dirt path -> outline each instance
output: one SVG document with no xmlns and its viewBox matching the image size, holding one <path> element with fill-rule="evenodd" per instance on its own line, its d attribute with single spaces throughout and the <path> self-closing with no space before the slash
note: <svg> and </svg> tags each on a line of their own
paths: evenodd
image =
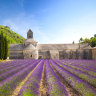
<svg viewBox="0 0 96 96">
<path fill-rule="evenodd" d="M 42 74 L 42 78 L 40 82 L 40 89 L 39 87 L 40 96 L 48 96 L 47 91 L 47 85 L 46 80 L 45 67 L 45 63 L 44 65 Z"/>
<path fill-rule="evenodd" d="M 17 96 L 19 92 L 22 87 L 26 82 L 29 78 L 33 72 L 41 62 L 42 60 L 37 64 L 37 65 L 26 77 L 19 85 L 20 86 L 17 86 L 15 90 L 14 90 L 12 95 L 9 96 Z"/>
<path fill-rule="evenodd" d="M 50 62 L 50 64 L 56 74 L 60 79 L 60 80 L 64 85 L 65 86 L 68 93 L 68 96 L 82 96 L 73 88 L 72 87 L 69 83 L 68 85 L 68 82 L 59 74 L 60 73 L 56 71 L 56 70 Z"/>
</svg>

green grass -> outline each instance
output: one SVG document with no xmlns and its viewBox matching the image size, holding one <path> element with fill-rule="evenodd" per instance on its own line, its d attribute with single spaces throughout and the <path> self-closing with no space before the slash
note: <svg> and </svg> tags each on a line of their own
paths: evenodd
<svg viewBox="0 0 96 96">
<path fill-rule="evenodd" d="M 27 89 L 23 94 L 23 95 L 20 96 L 35 96 L 32 92 L 32 91 Z"/>
<path fill-rule="evenodd" d="M 88 87 L 86 90 L 86 85 L 85 87 L 83 83 L 78 83 L 77 81 L 75 88 L 78 89 L 79 89 L 80 93 L 84 95 L 82 96 L 95 96 L 93 92 L 88 89 Z"/>
</svg>

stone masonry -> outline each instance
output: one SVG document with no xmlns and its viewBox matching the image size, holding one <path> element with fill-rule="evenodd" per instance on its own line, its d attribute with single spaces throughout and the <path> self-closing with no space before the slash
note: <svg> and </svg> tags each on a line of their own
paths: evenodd
<svg viewBox="0 0 96 96">
<path fill-rule="evenodd" d="M 30 28 L 29 31 L 27 33 L 27 39 L 22 43 L 24 44 L 9 44 L 9 58 L 12 59 L 96 59 L 96 48 L 92 48 L 87 44 L 38 44 L 38 42 L 33 39 L 33 33 Z"/>
</svg>

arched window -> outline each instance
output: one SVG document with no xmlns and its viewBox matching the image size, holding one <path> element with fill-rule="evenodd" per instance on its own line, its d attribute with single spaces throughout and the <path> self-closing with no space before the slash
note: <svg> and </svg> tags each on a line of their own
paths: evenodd
<svg viewBox="0 0 96 96">
<path fill-rule="evenodd" d="M 32 38 L 32 36 L 28 36 L 28 38 Z"/>
</svg>

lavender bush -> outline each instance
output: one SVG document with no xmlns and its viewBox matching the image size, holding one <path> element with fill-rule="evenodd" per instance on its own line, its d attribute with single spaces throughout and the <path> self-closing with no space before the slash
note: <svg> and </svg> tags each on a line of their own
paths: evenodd
<svg viewBox="0 0 96 96">
<path fill-rule="evenodd" d="M 47 59 L 46 62 L 46 66 L 45 64 L 46 68 L 45 66 L 46 70 L 46 75 L 48 86 L 48 92 L 50 96 L 68 96 L 67 92 L 64 86 L 61 82 L 60 80 L 55 73 L 51 67 Z"/>
<path fill-rule="evenodd" d="M 80 93 L 83 95 L 81 96 L 96 96 L 96 91 L 93 87 L 92 89 L 92 85 L 91 87 L 87 82 L 85 82 L 77 77 L 73 74 L 72 74 L 69 72 L 65 70 L 61 67 L 59 66 L 54 62 L 52 61 L 54 60 L 50 60 L 50 61 L 54 67 L 55 69 L 56 67 L 56 69 L 62 76 L 63 77 L 64 77 L 67 82 L 72 86 Z"/>
</svg>

